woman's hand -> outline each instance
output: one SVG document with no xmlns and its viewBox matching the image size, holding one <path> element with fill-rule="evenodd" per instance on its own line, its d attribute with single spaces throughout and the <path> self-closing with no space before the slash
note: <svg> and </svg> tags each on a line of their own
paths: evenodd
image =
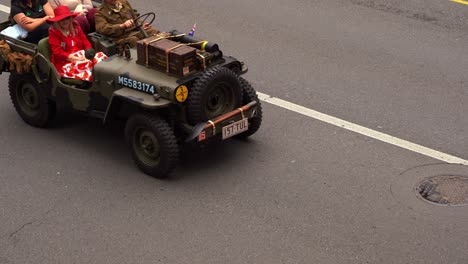
<svg viewBox="0 0 468 264">
<path fill-rule="evenodd" d="M 78 4 L 74 11 L 74 12 L 81 13 L 83 10 L 84 9 L 82 4 Z"/>
<path fill-rule="evenodd" d="M 152 26 L 148 23 L 146 23 L 143 25 L 143 29 L 146 30 L 150 29 L 151 27 Z"/>
<path fill-rule="evenodd" d="M 68 61 L 73 62 L 82 61 L 86 60 L 86 58 L 82 56 L 78 56 L 75 54 L 70 54 L 68 57 Z"/>
<path fill-rule="evenodd" d="M 75 8 L 74 12 L 79 13 L 81 14 L 79 15 L 86 16 L 88 12 L 88 10 L 81 4 L 80 4 Z"/>
<path fill-rule="evenodd" d="M 50 19 L 54 17 L 55 16 L 46 16 L 42 18 L 45 22 L 47 19 Z"/>
</svg>

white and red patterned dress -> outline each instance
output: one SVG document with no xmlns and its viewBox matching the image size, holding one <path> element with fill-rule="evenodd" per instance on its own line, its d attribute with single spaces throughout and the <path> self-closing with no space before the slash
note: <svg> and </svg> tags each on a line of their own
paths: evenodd
<svg viewBox="0 0 468 264">
<path fill-rule="evenodd" d="M 64 77 L 77 79 L 87 81 L 92 81 L 92 71 L 93 63 L 89 60 L 85 60 L 83 61 L 71 62 L 66 64 L 62 66 L 62 70 L 63 74 L 60 74 Z M 93 60 L 95 65 L 103 60 L 107 59 L 107 57 L 103 52 L 97 52 Z M 85 53 L 85 50 L 81 50 L 72 54 L 83 57 Z"/>
<path fill-rule="evenodd" d="M 74 25 L 76 33 L 75 35 L 69 35 L 65 36 L 61 31 L 55 28 L 51 27 L 49 31 L 49 42 L 52 53 L 51 60 L 54 65 L 61 76 L 71 78 L 88 81 L 92 81 L 92 69 L 93 63 L 89 60 L 74 62 L 67 61 L 70 54 L 75 54 L 84 56 L 86 50 L 92 48 L 90 43 L 82 31 L 79 25 L 75 23 Z M 107 58 L 107 57 L 103 52 L 98 52 L 94 59 L 94 65 Z"/>
</svg>

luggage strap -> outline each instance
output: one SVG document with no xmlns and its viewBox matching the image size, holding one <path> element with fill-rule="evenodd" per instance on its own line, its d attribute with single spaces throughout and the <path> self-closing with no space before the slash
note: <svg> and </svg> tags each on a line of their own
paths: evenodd
<svg viewBox="0 0 468 264">
<path fill-rule="evenodd" d="M 207 41 L 199 41 L 201 42 L 187 43 L 183 43 L 175 46 L 171 48 L 169 48 L 165 50 L 166 58 L 166 71 L 168 74 L 170 69 L 169 62 L 169 55 L 171 51 L 183 46 L 188 46 L 202 44 L 206 42 Z"/>
<path fill-rule="evenodd" d="M 167 36 L 159 37 L 148 42 L 145 42 L 145 58 L 146 58 L 145 62 L 147 67 L 149 66 L 149 46 L 150 44 L 158 41 L 164 39 L 175 38 L 184 36 L 186 34 L 181 34 L 177 35 L 171 35 Z"/>
<path fill-rule="evenodd" d="M 196 53 L 197 56 L 201 57 L 202 61 L 203 70 L 206 70 L 206 57 L 204 56 L 200 53 Z"/>
</svg>

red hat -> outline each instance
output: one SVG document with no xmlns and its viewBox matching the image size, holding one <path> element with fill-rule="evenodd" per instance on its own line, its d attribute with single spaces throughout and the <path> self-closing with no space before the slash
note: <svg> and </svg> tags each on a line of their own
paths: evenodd
<svg viewBox="0 0 468 264">
<path fill-rule="evenodd" d="M 79 15 L 79 13 L 77 12 L 70 12 L 70 11 L 67 6 L 60 5 L 55 8 L 54 11 L 55 16 L 52 18 L 47 19 L 47 22 L 51 23 L 63 20 L 64 19 L 70 17 L 75 17 Z"/>
</svg>

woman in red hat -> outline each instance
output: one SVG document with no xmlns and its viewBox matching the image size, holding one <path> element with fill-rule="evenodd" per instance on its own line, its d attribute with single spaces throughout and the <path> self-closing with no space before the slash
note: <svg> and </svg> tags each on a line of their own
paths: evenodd
<svg viewBox="0 0 468 264">
<path fill-rule="evenodd" d="M 93 63 L 85 58 L 85 50 L 92 48 L 90 43 L 84 34 L 79 24 L 74 21 L 74 18 L 80 13 L 73 13 L 69 11 L 68 7 L 64 6 L 59 6 L 54 9 L 55 17 L 47 19 L 47 22 L 52 24 L 52 25 L 49 31 L 49 42 L 52 53 L 52 62 L 61 76 L 89 81 L 92 79 L 91 72 Z M 108 57 L 101 52 L 96 54 L 94 61 L 94 65 L 106 58 Z"/>
<path fill-rule="evenodd" d="M 58 6 L 63 5 L 68 7 L 70 11 L 76 12 L 80 13 L 75 19 L 81 27 L 84 33 L 88 34 L 95 31 L 94 15 L 96 11 L 91 0 L 49 0 L 50 5 L 54 8 Z"/>
</svg>

